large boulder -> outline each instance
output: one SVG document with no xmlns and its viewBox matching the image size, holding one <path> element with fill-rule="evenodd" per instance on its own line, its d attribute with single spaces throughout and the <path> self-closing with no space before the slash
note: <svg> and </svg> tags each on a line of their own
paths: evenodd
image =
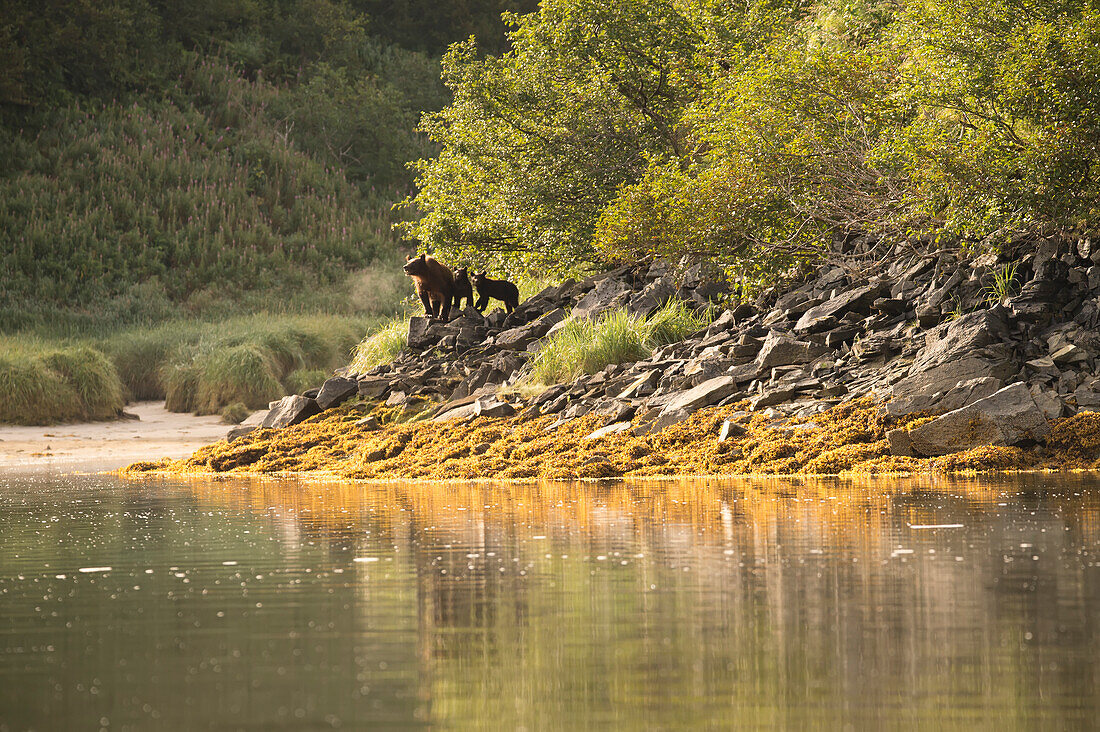
<svg viewBox="0 0 1100 732">
<path fill-rule="evenodd" d="M 917 455 L 928 456 L 942 455 L 965 450 L 984 445 L 1013 445 L 1023 442 L 1044 440 L 1050 433 L 1050 427 L 1042 410 L 1037 406 L 1026 384 L 1016 383 L 1002 389 L 987 397 L 965 407 L 952 411 L 909 431 L 909 439 L 912 451 Z"/>
<path fill-rule="evenodd" d="M 596 286 L 577 302 L 571 313 L 574 318 L 592 319 L 615 305 L 620 299 L 625 300 L 631 293 L 631 289 L 628 284 L 617 278 L 608 276 L 601 280 Z"/>
<path fill-rule="evenodd" d="M 297 395 L 292 395 L 275 402 L 262 423 L 262 428 L 281 428 L 297 424 L 321 412 L 320 408 L 315 399 Z"/>
<path fill-rule="evenodd" d="M 410 349 L 421 350 L 431 345 L 434 341 L 429 332 L 429 328 L 433 323 L 433 319 L 425 316 L 410 318 L 408 330 L 407 344 Z"/>
<path fill-rule="evenodd" d="M 979 356 L 995 362 L 1010 358 L 1009 350 L 1001 343 L 1008 330 L 1003 308 L 999 307 L 970 313 L 937 327 L 926 334 L 924 346 L 918 354 L 910 369 L 909 374 L 917 374 L 968 356 Z"/>
<path fill-rule="evenodd" d="M 891 389 L 893 399 L 886 404 L 887 415 L 898 416 L 918 412 L 939 414 L 961 408 L 973 402 L 991 395 L 1001 388 L 1011 369 L 1004 369 L 993 363 L 977 358 L 964 358 L 903 379 L 893 385 Z"/>
</svg>

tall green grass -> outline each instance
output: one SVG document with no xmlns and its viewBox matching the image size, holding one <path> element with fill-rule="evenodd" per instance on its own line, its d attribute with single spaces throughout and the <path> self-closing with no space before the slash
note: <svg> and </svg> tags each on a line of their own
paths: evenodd
<svg viewBox="0 0 1100 732">
<path fill-rule="evenodd" d="M 653 348 L 679 341 L 704 327 L 709 322 L 708 318 L 695 313 L 678 300 L 671 300 L 649 318 L 636 317 L 621 309 L 607 313 L 596 320 L 571 319 L 544 344 L 535 357 L 527 381 L 534 384 L 545 385 L 571 380 L 583 374 L 594 373 L 611 364 L 637 361 L 651 355 Z"/>
<path fill-rule="evenodd" d="M 0 423 L 39 424 L 115 417 L 127 400 L 165 399 L 169 410 L 214 414 L 237 402 L 255 410 L 288 393 L 298 393 L 321 383 L 334 369 L 347 363 L 355 347 L 377 317 L 256 315 L 233 318 L 221 322 L 175 321 L 144 329 L 133 328 L 99 337 L 52 339 L 26 335 L 0 336 Z"/>
<path fill-rule="evenodd" d="M 407 344 L 409 317 L 393 317 L 373 331 L 355 347 L 349 369 L 353 373 L 364 373 L 381 364 L 391 362 Z"/>
<path fill-rule="evenodd" d="M 0 352 L 0 423 L 36 425 L 65 421 L 80 421 L 106 419 L 117 416 L 124 406 L 123 388 L 115 367 L 102 353 L 84 346 L 68 346 L 58 347 L 7 344 Z"/>
</svg>

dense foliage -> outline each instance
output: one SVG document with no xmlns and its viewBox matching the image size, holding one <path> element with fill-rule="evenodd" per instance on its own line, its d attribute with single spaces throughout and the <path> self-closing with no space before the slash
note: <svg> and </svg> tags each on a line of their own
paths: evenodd
<svg viewBox="0 0 1100 732">
<path fill-rule="evenodd" d="M 408 201 L 423 215 L 407 230 L 440 250 L 479 261 L 554 268 L 654 254 L 712 256 L 746 279 L 758 281 L 852 233 L 938 237 L 994 246 L 1015 236 L 1094 234 L 1100 200 L 1100 6 L 1093 0 L 904 0 L 898 3 L 731 3 L 724 0 L 630 0 L 604 4 L 586 0 L 542 0 L 538 14 L 511 18 L 510 51 L 483 58 L 470 42 L 454 45 L 444 60 L 445 78 L 455 101 L 422 125 L 442 151 L 418 164 L 420 191 Z"/>
</svg>

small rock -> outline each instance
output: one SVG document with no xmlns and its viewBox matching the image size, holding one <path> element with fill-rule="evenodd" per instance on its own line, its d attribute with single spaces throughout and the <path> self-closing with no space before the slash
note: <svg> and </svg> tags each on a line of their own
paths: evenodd
<svg viewBox="0 0 1100 732">
<path fill-rule="evenodd" d="M 516 410 L 512 405 L 507 402 L 500 401 L 492 397 L 477 399 L 473 405 L 473 412 L 475 416 L 494 418 L 508 417 L 514 415 Z"/>
<path fill-rule="evenodd" d="M 631 425 L 631 421 L 619 421 L 600 428 L 587 435 L 584 439 L 597 439 L 611 434 L 615 434 L 630 429 Z"/>
<path fill-rule="evenodd" d="M 721 427 L 718 439 L 719 444 L 729 439 L 739 437 L 746 434 L 746 429 L 738 423 L 728 419 L 723 422 Z"/>
<path fill-rule="evenodd" d="M 381 426 L 379 419 L 373 415 L 369 415 L 357 421 L 352 425 L 368 431 L 373 431 L 379 429 Z"/>
<path fill-rule="evenodd" d="M 904 429 L 895 429 L 887 432 L 886 435 L 891 454 L 898 456 L 913 456 L 912 443 L 908 430 Z"/>
</svg>

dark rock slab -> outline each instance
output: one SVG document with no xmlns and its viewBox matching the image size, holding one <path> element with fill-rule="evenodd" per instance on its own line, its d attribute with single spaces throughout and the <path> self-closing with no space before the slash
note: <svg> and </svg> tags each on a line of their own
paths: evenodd
<svg viewBox="0 0 1100 732">
<path fill-rule="evenodd" d="M 1003 308 L 996 308 L 973 312 L 940 326 L 926 334 L 924 347 L 918 355 L 911 368 L 911 373 L 917 373 L 949 362 L 978 350 L 998 343 L 1007 333 L 1007 325 Z"/>
<path fill-rule="evenodd" d="M 796 333 L 812 333 L 830 329 L 835 326 L 837 318 L 850 311 L 856 311 L 865 312 L 881 290 L 879 285 L 869 285 L 850 290 L 830 299 L 823 303 L 811 308 L 801 315 L 794 328 Z"/>
<path fill-rule="evenodd" d="M 513 416 L 516 410 L 510 403 L 491 397 L 482 397 L 473 402 L 473 412 L 474 416 L 478 416 L 492 418 L 499 418 Z"/>
<path fill-rule="evenodd" d="M 341 376 L 337 376 L 329 379 L 324 382 L 315 398 L 320 410 L 326 410 L 337 406 L 359 393 L 359 385 L 356 380 Z"/>
<path fill-rule="evenodd" d="M 264 428 L 281 428 L 297 424 L 322 412 L 315 399 L 297 395 L 291 395 L 284 398 L 275 403 L 264 419 L 261 425 Z"/>
</svg>

